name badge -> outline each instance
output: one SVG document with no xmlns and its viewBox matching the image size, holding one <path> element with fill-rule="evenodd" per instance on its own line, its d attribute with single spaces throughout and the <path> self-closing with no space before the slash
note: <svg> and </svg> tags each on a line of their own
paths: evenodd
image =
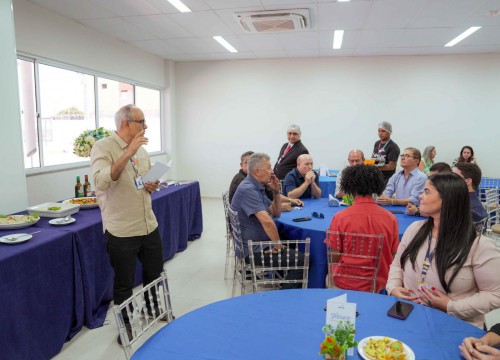
<svg viewBox="0 0 500 360">
<path fill-rule="evenodd" d="M 140 190 L 144 188 L 144 184 L 141 175 L 139 175 L 134 178 L 135 185 L 138 190 Z"/>
</svg>

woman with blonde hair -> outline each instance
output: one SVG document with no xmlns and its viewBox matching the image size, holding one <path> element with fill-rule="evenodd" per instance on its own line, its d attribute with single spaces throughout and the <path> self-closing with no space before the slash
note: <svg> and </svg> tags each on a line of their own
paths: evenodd
<svg viewBox="0 0 500 360">
<path fill-rule="evenodd" d="M 424 150 L 423 154 L 422 159 L 419 164 L 419 169 L 425 173 L 427 175 L 429 175 L 430 169 L 434 163 L 434 159 L 436 155 L 436 151 L 435 146 L 427 146 Z"/>
</svg>

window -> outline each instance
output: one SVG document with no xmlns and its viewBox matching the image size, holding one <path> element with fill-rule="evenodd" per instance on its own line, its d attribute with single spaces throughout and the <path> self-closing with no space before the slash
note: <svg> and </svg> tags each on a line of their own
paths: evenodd
<svg viewBox="0 0 500 360">
<path fill-rule="evenodd" d="M 51 64 L 40 63 L 32 59 L 18 59 L 19 87 L 25 168 L 33 168 L 82 162 L 89 159 L 79 157 L 73 154 L 73 142 L 83 131 L 93 129 L 101 126 L 109 130 L 116 130 L 114 114 L 122 105 L 135 104 L 143 110 L 147 121 L 149 144 L 145 147 L 148 152 L 157 152 L 162 150 L 161 122 L 161 91 L 121 81 L 113 80 L 72 69 L 68 69 Z"/>
</svg>

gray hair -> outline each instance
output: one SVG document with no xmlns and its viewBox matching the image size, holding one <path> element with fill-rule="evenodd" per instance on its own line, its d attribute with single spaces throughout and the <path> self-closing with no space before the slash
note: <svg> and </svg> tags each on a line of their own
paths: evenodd
<svg viewBox="0 0 500 360">
<path fill-rule="evenodd" d="M 255 169 L 259 169 L 261 168 L 264 161 L 270 161 L 270 157 L 267 154 L 263 153 L 254 153 L 250 158 L 247 165 L 248 167 L 248 174 L 253 174 Z"/>
<path fill-rule="evenodd" d="M 122 107 L 116 112 L 114 118 L 117 131 L 118 130 L 120 130 L 122 121 L 125 119 L 127 121 L 133 121 L 132 110 L 136 109 L 140 109 L 138 107 L 132 104 L 129 104 Z"/>
<path fill-rule="evenodd" d="M 364 154 L 362 150 L 356 149 L 351 150 L 348 154 L 348 159 L 350 155 L 356 153 L 360 153 L 363 161 L 365 160 Z"/>
<path fill-rule="evenodd" d="M 301 130 L 299 126 L 294 124 L 293 124 L 288 127 L 287 131 L 295 131 L 299 133 L 300 134 L 301 134 Z"/>
</svg>

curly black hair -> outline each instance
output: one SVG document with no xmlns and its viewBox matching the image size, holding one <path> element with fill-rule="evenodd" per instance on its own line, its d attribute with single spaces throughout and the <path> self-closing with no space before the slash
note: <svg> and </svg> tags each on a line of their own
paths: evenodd
<svg viewBox="0 0 500 360">
<path fill-rule="evenodd" d="M 370 196 L 374 194 L 380 195 L 385 188 L 385 184 L 383 176 L 380 170 L 376 166 L 360 164 L 358 165 L 347 167 L 342 171 L 342 175 L 340 187 L 343 192 L 354 196 Z"/>
</svg>

